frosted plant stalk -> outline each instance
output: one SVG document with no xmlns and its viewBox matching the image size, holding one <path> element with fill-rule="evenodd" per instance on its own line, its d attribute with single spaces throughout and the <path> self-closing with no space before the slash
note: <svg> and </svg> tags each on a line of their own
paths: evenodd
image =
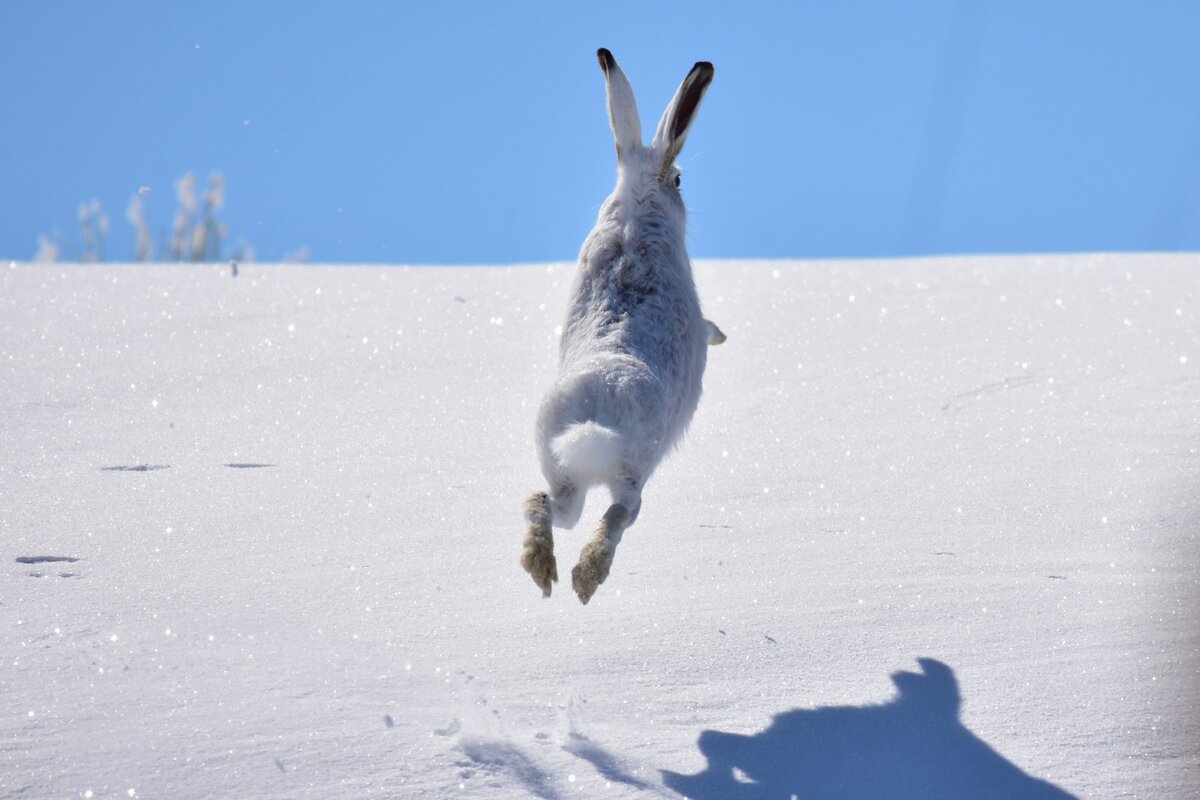
<svg viewBox="0 0 1200 800">
<path fill-rule="evenodd" d="M 140 191 L 133 195 L 126 212 L 126 217 L 136 231 L 136 244 L 135 255 L 137 261 L 144 262 L 150 259 L 152 247 L 151 235 L 145 214 L 144 203 L 142 198 L 144 193 Z"/>
<path fill-rule="evenodd" d="M 197 206 L 195 190 L 196 182 L 194 173 L 189 171 L 174 184 L 179 205 L 174 221 L 171 248 L 172 257 L 176 260 L 182 260 L 187 252 L 188 226 Z"/>
</svg>

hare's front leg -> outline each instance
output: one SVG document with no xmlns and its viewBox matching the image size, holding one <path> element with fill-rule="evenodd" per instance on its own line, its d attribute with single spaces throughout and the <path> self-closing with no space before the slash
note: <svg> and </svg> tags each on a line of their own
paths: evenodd
<svg viewBox="0 0 1200 800">
<path fill-rule="evenodd" d="M 616 548 L 624 531 L 630 522 L 630 513 L 626 506 L 615 502 L 607 510 L 592 537 L 585 545 L 581 553 L 579 562 L 572 571 L 573 587 L 582 603 L 586 605 L 597 589 L 608 577 Z"/>
<path fill-rule="evenodd" d="M 727 340 L 727 336 L 722 332 L 716 324 L 705 318 L 705 323 L 707 340 L 707 344 L 711 346 L 719 345 L 723 343 Z"/>
<path fill-rule="evenodd" d="M 542 589 L 544 598 L 551 596 L 551 584 L 558 580 L 556 562 L 553 551 L 553 539 L 548 495 L 543 492 L 535 492 L 525 502 L 523 508 L 525 520 L 529 524 L 524 538 L 520 564 L 532 577 L 535 583 Z"/>
</svg>

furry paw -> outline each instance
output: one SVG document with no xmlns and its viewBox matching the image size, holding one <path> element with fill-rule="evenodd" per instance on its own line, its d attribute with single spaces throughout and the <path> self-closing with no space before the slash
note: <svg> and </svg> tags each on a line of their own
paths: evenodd
<svg viewBox="0 0 1200 800">
<path fill-rule="evenodd" d="M 556 561 L 553 551 L 553 543 L 547 494 L 538 492 L 530 496 L 524 504 L 524 514 L 528 527 L 524 540 L 520 563 L 542 590 L 544 597 L 550 597 L 552 584 L 558 580 Z"/>
<path fill-rule="evenodd" d="M 521 565 L 532 577 L 534 581 L 542 590 L 544 597 L 550 597 L 552 589 L 552 583 L 558 581 L 558 577 L 555 557 L 553 553 L 553 542 L 548 538 L 543 539 L 530 537 L 525 540 L 521 557 Z"/>
<path fill-rule="evenodd" d="M 533 492 L 525 501 L 522 507 L 524 518 L 531 527 L 549 531 L 551 526 L 549 503 L 549 498 L 546 492 Z"/>
<path fill-rule="evenodd" d="M 586 605 L 599 587 L 608 578 L 613 558 L 613 549 L 607 538 L 597 538 L 588 542 L 581 553 L 579 563 L 572 569 L 572 579 L 573 587 L 581 602 Z"/>
</svg>

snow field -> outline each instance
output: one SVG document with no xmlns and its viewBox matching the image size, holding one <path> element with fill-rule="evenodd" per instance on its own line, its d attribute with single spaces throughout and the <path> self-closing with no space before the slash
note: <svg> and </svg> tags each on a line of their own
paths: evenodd
<svg viewBox="0 0 1200 800">
<path fill-rule="evenodd" d="M 237 279 L 225 267 L 15 265 L 0 269 L 0 522 L 3 543 L 0 795 L 28 797 L 679 797 L 726 797 L 971 796 L 1194 797 L 1200 785 L 1199 503 L 1200 331 L 1196 255 L 1093 255 L 878 262 L 700 262 L 696 274 L 706 312 L 730 337 L 709 353 L 705 394 L 685 444 L 648 483 L 641 516 L 619 547 L 611 576 L 585 609 L 562 582 L 547 601 L 518 566 L 522 499 L 540 484 L 531 439 L 535 406 L 549 381 L 572 265 L 487 268 L 242 266 Z M 560 575 L 565 575 L 608 499 L 594 494 L 576 531 L 556 531 Z"/>
</svg>

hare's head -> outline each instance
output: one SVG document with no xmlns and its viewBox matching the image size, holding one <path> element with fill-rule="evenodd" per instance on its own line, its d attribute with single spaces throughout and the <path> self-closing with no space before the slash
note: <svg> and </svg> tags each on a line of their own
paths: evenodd
<svg viewBox="0 0 1200 800">
<path fill-rule="evenodd" d="M 615 141 L 618 165 L 618 193 L 623 187 L 641 197 L 662 187 L 671 197 L 679 199 L 680 171 L 675 162 L 704 94 L 713 78 L 714 72 L 712 63 L 697 62 L 683 81 L 661 117 L 651 144 L 647 148 L 642 141 L 640 120 L 631 84 L 609 51 L 601 48 L 597 55 L 606 80 L 609 115 Z"/>
</svg>

